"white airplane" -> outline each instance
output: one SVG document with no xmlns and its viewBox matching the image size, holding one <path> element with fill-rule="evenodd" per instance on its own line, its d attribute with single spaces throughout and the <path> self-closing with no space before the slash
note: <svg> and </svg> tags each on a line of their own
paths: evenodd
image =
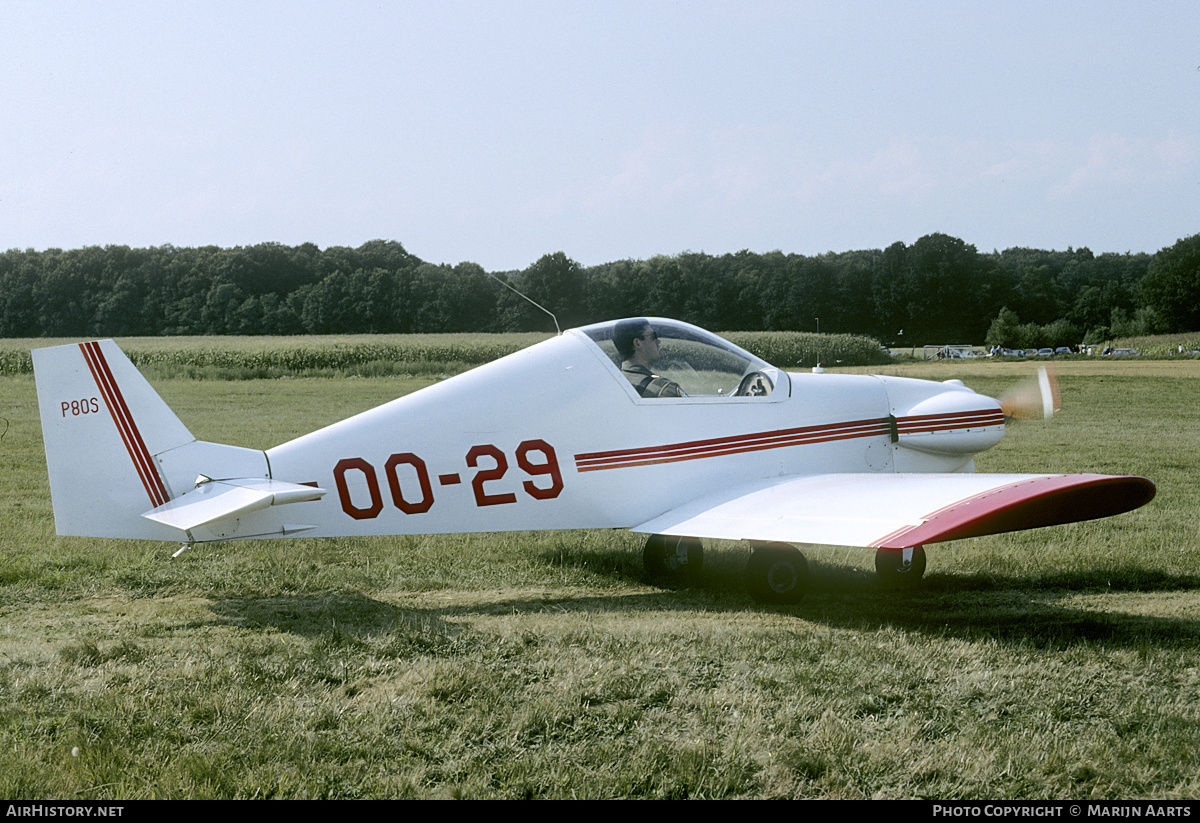
<svg viewBox="0 0 1200 823">
<path fill-rule="evenodd" d="M 974 456 L 1002 439 L 1006 418 L 1020 412 L 953 381 L 781 371 L 708 331 L 675 320 L 654 318 L 590 324 L 265 451 L 197 441 L 112 340 L 36 349 L 33 359 L 58 534 L 196 543 L 244 539 L 618 528 L 649 534 L 643 557 L 651 576 L 686 575 L 702 563 L 701 538 L 749 541 L 753 549 L 745 577 L 750 594 L 761 602 L 793 602 L 805 590 L 806 562 L 793 543 L 874 547 L 878 573 L 893 582 L 915 581 L 925 570 L 924 544 L 1086 520 L 1130 511 L 1152 500 L 1156 487 L 1144 478 L 1078 474 L 974 474 Z M 1024 406 L 1045 417 L 1056 407 L 1056 390 L 1045 375 Z"/>
</svg>

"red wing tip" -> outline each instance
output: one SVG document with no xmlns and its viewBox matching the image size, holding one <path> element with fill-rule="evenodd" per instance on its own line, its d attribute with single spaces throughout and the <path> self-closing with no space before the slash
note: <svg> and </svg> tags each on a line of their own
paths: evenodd
<svg viewBox="0 0 1200 823">
<path fill-rule="evenodd" d="M 1079 522 L 1111 516 L 1134 510 L 1150 502 L 1156 494 L 1155 483 L 1143 477 L 1076 474 L 1047 476 L 1022 480 L 961 500 L 927 515 L 921 524 L 896 531 L 873 544 L 877 548 L 899 549 L 923 544 Z"/>
</svg>

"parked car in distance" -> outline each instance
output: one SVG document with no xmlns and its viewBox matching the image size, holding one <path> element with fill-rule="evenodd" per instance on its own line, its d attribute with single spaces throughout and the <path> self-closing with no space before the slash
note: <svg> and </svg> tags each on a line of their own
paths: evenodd
<svg viewBox="0 0 1200 823">
<path fill-rule="evenodd" d="M 1068 347 L 1064 346 L 1059 346 L 1061 347 L 1056 348 L 1054 352 L 1056 355 L 1069 354 L 1073 354 L 1072 350 Z"/>
<path fill-rule="evenodd" d="M 1048 347 L 1040 349 L 1035 353 L 1039 356 L 1051 356 L 1054 354 L 1054 350 Z"/>
<path fill-rule="evenodd" d="M 1110 356 L 1137 356 L 1141 354 L 1137 350 L 1130 348 L 1118 348 L 1110 351 Z"/>
</svg>

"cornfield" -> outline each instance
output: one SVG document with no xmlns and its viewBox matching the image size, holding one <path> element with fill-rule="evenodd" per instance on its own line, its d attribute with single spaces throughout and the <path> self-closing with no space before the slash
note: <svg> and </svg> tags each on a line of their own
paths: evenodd
<svg viewBox="0 0 1200 823">
<path fill-rule="evenodd" d="M 730 332 L 722 335 L 731 342 L 752 353 L 773 365 L 786 370 L 815 366 L 819 363 L 831 366 L 866 366 L 890 363 L 890 358 L 877 341 L 866 337 L 846 334 L 821 334 L 798 332 Z"/>
<path fill-rule="evenodd" d="M 1168 357 L 1177 357 L 1194 358 L 1200 350 L 1200 333 L 1121 338 L 1114 340 L 1112 344 L 1112 348 L 1130 348 L 1134 349 L 1144 356 L 1159 358 Z"/>
<path fill-rule="evenodd" d="M 175 375 L 198 378 L 243 379 L 290 375 L 351 374 L 361 375 L 455 373 L 505 356 L 548 338 L 540 333 L 387 335 L 280 337 L 171 337 L 127 338 L 117 341 L 136 366 L 157 376 Z M 814 366 L 819 361 L 832 365 L 870 365 L 889 362 L 877 342 L 864 337 L 788 332 L 732 332 L 723 336 L 772 364 L 785 369 Z M 0 341 L 0 376 L 32 373 L 31 348 L 74 342 L 73 340 L 12 339 Z"/>
</svg>

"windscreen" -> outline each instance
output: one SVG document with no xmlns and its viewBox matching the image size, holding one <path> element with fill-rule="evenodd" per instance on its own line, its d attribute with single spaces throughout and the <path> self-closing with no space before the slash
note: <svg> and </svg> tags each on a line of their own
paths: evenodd
<svg viewBox="0 0 1200 823">
<path fill-rule="evenodd" d="M 646 366 L 653 374 L 677 384 L 686 396 L 766 396 L 772 393 L 779 372 L 765 362 L 718 336 L 692 325 L 662 318 L 645 318 L 646 336 L 654 335 L 657 345 L 657 359 Z M 630 364 L 617 350 L 614 334 L 619 324 L 627 321 L 614 321 L 581 328 L 619 368 Z"/>
</svg>

